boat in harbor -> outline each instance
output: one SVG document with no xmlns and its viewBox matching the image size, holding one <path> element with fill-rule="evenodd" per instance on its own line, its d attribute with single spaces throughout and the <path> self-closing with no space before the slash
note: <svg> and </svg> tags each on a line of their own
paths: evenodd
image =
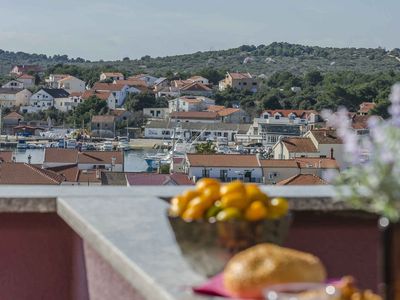
<svg viewBox="0 0 400 300">
<path fill-rule="evenodd" d="M 68 139 L 66 142 L 66 148 L 69 149 L 75 149 L 77 146 L 77 141 L 74 139 Z"/>
<path fill-rule="evenodd" d="M 118 138 L 119 143 L 118 141 L 117 149 L 120 150 L 125 151 L 130 150 L 130 148 L 129 139 L 126 137 L 120 137 L 122 138 Z"/>
<path fill-rule="evenodd" d="M 113 146 L 112 142 L 110 141 L 105 141 L 100 147 L 101 151 L 112 151 L 114 147 Z"/>
</svg>

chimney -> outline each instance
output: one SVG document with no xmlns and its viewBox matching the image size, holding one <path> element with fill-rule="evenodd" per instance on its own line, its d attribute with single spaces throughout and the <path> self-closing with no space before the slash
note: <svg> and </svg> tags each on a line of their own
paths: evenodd
<svg viewBox="0 0 400 300">
<path fill-rule="evenodd" d="M 327 132 L 328 131 L 324 130 L 324 137 L 327 137 Z"/>
<path fill-rule="evenodd" d="M 330 150 L 330 159 L 334 159 L 334 151 L 332 147 Z"/>
<path fill-rule="evenodd" d="M 100 179 L 101 175 L 101 173 L 99 169 L 96 169 L 96 179 Z"/>
</svg>

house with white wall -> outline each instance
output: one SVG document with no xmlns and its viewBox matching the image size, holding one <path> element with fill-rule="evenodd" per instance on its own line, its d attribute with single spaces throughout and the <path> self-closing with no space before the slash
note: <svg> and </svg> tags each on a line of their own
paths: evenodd
<svg viewBox="0 0 400 300">
<path fill-rule="evenodd" d="M 9 88 L 20 89 L 24 89 L 25 87 L 23 82 L 21 81 L 19 81 L 15 79 L 13 80 L 11 80 L 1 86 L 3 88 Z"/>
<path fill-rule="evenodd" d="M 71 75 L 65 74 L 50 74 L 48 78 L 45 78 L 46 86 L 49 88 L 58 88 L 59 84 L 58 83 L 59 81 L 70 76 Z"/>
<path fill-rule="evenodd" d="M 25 74 L 23 74 L 19 76 L 18 75 L 17 80 L 23 83 L 25 89 L 26 88 L 30 88 L 34 86 L 35 86 L 35 77 L 31 75 Z"/>
<path fill-rule="evenodd" d="M 95 92 L 109 92 L 113 96 L 108 98 L 108 104 L 109 108 L 114 109 L 123 105 L 126 97 L 129 93 L 136 93 L 136 89 L 132 88 L 125 84 L 103 83 L 99 82 L 95 83 L 91 90 Z"/>
<path fill-rule="evenodd" d="M 206 177 L 215 178 L 220 180 L 223 182 L 227 182 L 239 179 L 248 182 L 257 182 L 261 183 L 263 180 L 263 176 L 261 164 L 258 155 L 219 154 L 212 154 L 208 155 L 200 154 L 191 154 L 187 153 L 185 159 L 184 170 L 188 177 L 195 181 L 201 178 Z"/>
<path fill-rule="evenodd" d="M 169 109 L 167 108 L 144 108 L 143 111 L 143 116 L 145 116 L 151 118 L 164 119 L 168 117 L 169 115 Z"/>
<path fill-rule="evenodd" d="M 185 112 L 192 111 L 202 111 L 206 110 L 210 106 L 215 105 L 215 100 L 211 99 L 207 97 L 199 96 L 182 96 L 168 101 L 169 114 L 170 113 L 174 112 L 187 111 Z"/>
<path fill-rule="evenodd" d="M 29 100 L 32 94 L 28 89 L 10 88 L 0 88 L 0 106 L 5 108 L 6 106 L 7 108 L 18 107 L 23 106 L 29 104 Z"/>
<path fill-rule="evenodd" d="M 37 92 L 30 97 L 30 103 L 31 108 L 25 107 L 23 108 L 31 111 L 46 110 L 54 106 L 58 107 L 62 106 L 63 101 L 68 101 L 70 94 L 66 91 L 62 89 L 56 89 L 42 88 Z"/>
<path fill-rule="evenodd" d="M 58 87 L 59 89 L 63 89 L 70 93 L 84 92 L 86 87 L 86 83 L 78 78 L 77 78 L 73 76 L 68 76 L 64 78 L 59 80 L 58 83 Z"/>
<path fill-rule="evenodd" d="M 56 98 L 54 101 L 54 107 L 59 110 L 65 112 L 72 110 L 76 107 L 81 103 L 83 102 L 82 95 L 82 93 L 78 93 L 74 92 L 76 93 L 70 93 L 68 97 L 66 98 Z"/>
</svg>

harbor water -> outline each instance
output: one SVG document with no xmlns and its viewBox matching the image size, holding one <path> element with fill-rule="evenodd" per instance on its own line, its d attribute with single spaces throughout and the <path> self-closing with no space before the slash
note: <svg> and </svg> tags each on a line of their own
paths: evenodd
<svg viewBox="0 0 400 300">
<path fill-rule="evenodd" d="M 142 172 L 147 171 L 148 166 L 144 159 L 145 156 L 149 154 L 155 154 L 158 150 L 147 149 L 145 150 L 136 150 L 124 151 L 124 172 Z M 36 149 L 18 150 L 14 150 L 16 162 L 28 163 L 29 157 L 30 155 L 31 159 L 31 164 L 42 164 L 44 160 L 44 149 Z"/>
</svg>

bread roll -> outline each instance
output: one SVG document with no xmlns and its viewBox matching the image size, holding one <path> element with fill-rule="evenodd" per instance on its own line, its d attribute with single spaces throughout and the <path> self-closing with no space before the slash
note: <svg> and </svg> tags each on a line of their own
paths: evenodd
<svg viewBox="0 0 400 300">
<path fill-rule="evenodd" d="M 326 272 L 324 267 L 318 258 L 310 254 L 270 244 L 260 244 L 243 251 L 234 256 L 228 263 L 224 271 L 224 283 L 225 287 L 232 295 L 241 297 L 252 298 L 262 297 L 262 290 L 271 285 L 298 282 L 323 282 L 326 278 Z"/>
</svg>

